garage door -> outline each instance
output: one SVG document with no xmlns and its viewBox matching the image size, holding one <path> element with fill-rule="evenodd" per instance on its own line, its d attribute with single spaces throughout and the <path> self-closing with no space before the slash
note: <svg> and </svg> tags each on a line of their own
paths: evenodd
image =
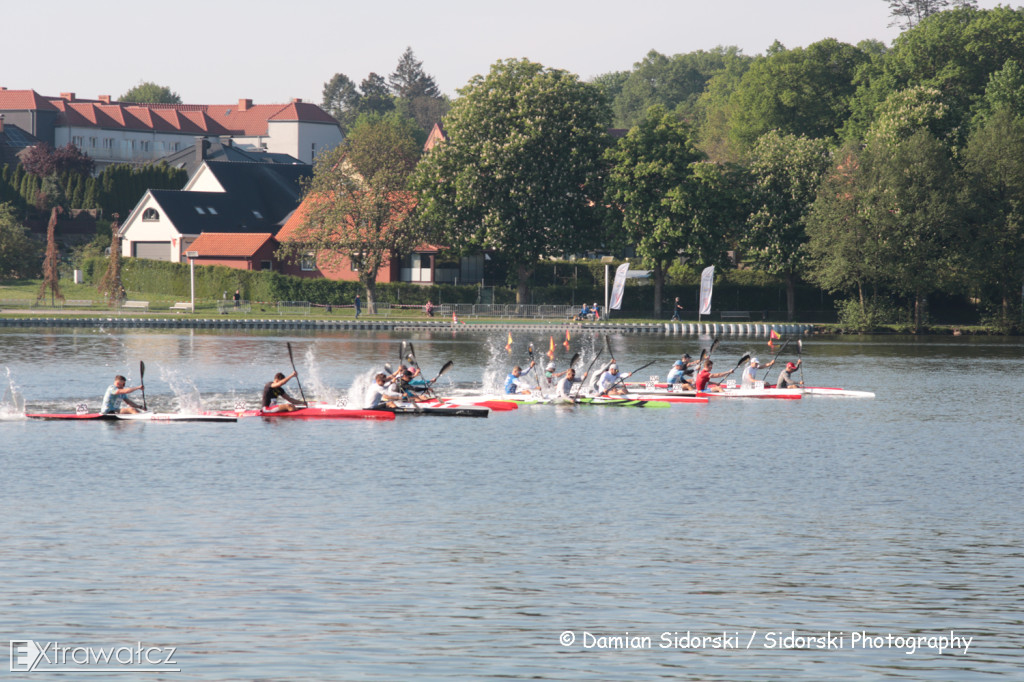
<svg viewBox="0 0 1024 682">
<path fill-rule="evenodd" d="M 133 242 L 132 247 L 134 257 L 156 260 L 171 261 L 171 247 L 170 242 Z"/>
</svg>

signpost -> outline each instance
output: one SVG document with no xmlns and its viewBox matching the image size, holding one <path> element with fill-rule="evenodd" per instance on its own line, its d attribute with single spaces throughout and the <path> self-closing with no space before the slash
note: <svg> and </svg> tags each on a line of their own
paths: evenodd
<svg viewBox="0 0 1024 682">
<path fill-rule="evenodd" d="M 191 312 L 195 314 L 195 302 L 194 279 L 194 259 L 199 256 L 197 251 L 187 251 L 185 255 L 189 258 L 190 268 L 190 278 L 191 300 Z"/>
</svg>

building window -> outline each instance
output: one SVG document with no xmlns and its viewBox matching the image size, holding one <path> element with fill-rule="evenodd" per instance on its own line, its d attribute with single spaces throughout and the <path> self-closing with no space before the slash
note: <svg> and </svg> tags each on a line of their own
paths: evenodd
<svg viewBox="0 0 1024 682">
<path fill-rule="evenodd" d="M 304 255 L 301 260 L 301 271 L 315 271 L 315 255 L 311 252 Z"/>
<path fill-rule="evenodd" d="M 72 136 L 72 144 L 76 147 L 80 149 L 84 146 L 84 138 L 81 136 Z"/>
<path fill-rule="evenodd" d="M 114 148 L 114 138 L 103 138 L 103 149 L 109 150 Z"/>
<path fill-rule="evenodd" d="M 195 209 L 197 213 L 201 215 L 205 215 L 206 214 L 203 208 L 199 206 L 195 206 Z"/>
<path fill-rule="evenodd" d="M 267 260 L 262 260 L 264 261 L 260 261 L 260 270 L 268 271 L 273 269 L 271 261 Z"/>
<path fill-rule="evenodd" d="M 211 215 L 217 215 L 217 210 L 213 207 L 209 206 L 208 205 L 207 210 Z"/>
<path fill-rule="evenodd" d="M 95 137 L 90 137 L 90 147 L 94 149 L 96 148 L 97 144 L 97 138 Z"/>
<path fill-rule="evenodd" d="M 156 209 L 152 208 L 147 208 L 144 212 L 142 216 L 142 221 L 158 221 L 160 218 L 160 214 Z"/>
<path fill-rule="evenodd" d="M 261 212 L 255 209 L 251 209 L 253 214 L 257 219 L 262 220 L 263 218 Z"/>
</svg>

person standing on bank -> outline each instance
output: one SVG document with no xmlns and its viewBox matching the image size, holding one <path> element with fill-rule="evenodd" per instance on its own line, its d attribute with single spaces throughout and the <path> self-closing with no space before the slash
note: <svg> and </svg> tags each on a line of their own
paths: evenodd
<svg viewBox="0 0 1024 682">
<path fill-rule="evenodd" d="M 357 293 L 354 298 L 355 319 L 358 319 L 361 311 L 361 303 L 359 294 Z"/>
<path fill-rule="evenodd" d="M 277 373 L 272 381 L 266 384 L 263 391 L 261 403 L 261 409 L 269 411 L 294 411 L 298 405 L 304 407 L 308 406 L 305 402 L 293 398 L 285 391 L 283 387 L 288 381 L 297 376 L 297 372 L 293 371 L 290 375 L 286 376 L 282 373 Z M 287 403 L 279 405 L 277 403 L 278 398 L 285 399 Z"/>
<path fill-rule="evenodd" d="M 238 309 L 240 306 L 241 297 L 239 288 L 235 290 L 233 297 L 233 304 L 235 309 Z"/>
<path fill-rule="evenodd" d="M 107 389 L 103 398 L 101 410 L 101 414 L 113 414 L 117 413 L 126 414 L 134 414 L 144 411 L 142 407 L 125 396 L 130 393 L 144 389 L 144 385 L 129 388 L 125 387 L 126 379 L 123 375 L 115 375 L 114 384 Z M 122 407 L 122 400 L 125 404 Z"/>
</svg>

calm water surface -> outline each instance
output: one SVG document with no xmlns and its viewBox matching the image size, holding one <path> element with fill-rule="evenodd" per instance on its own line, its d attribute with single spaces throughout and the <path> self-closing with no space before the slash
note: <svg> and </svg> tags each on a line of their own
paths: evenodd
<svg viewBox="0 0 1024 682">
<path fill-rule="evenodd" d="M 115 372 L 137 381 L 139 359 L 146 362 L 147 401 L 161 410 L 253 404 L 273 372 L 290 370 L 285 341 L 292 342 L 304 392 L 333 401 L 366 384 L 372 368 L 398 360 L 401 340 L 411 340 L 428 376 L 450 358 L 456 366 L 438 383 L 476 392 L 497 386 L 530 340 L 547 349 L 545 334 L 517 334 L 515 355 L 506 355 L 504 334 L 231 335 L 182 331 L 24 330 L 0 330 L 0 454 L 4 475 L 0 544 L 0 624 L 8 637 L 83 646 L 176 646 L 180 673 L 150 674 L 145 679 L 397 679 L 704 680 L 1019 679 L 1024 613 L 1022 343 L 1017 339 L 807 338 L 803 347 L 807 383 L 877 391 L 876 399 L 730 400 L 660 409 L 529 407 L 480 419 L 407 418 L 388 423 L 242 420 L 233 424 L 61 423 L 20 420 L 20 411 L 72 411 L 80 401 L 96 406 Z M 641 375 L 664 374 L 681 350 L 696 356 L 709 339 L 615 335 L 611 348 L 625 370 L 661 358 Z M 853 636 L 948 637 L 973 637 L 968 651 L 854 646 Z M 771 358 L 763 339 L 725 338 L 715 356 L 725 370 L 747 350 Z M 820 649 L 811 640 L 783 643 L 782 635 L 816 637 L 831 632 L 840 648 Z M 590 363 L 595 339 L 581 336 L 571 343 Z M 696 648 L 679 639 L 687 634 L 722 638 Z"/>
</svg>

